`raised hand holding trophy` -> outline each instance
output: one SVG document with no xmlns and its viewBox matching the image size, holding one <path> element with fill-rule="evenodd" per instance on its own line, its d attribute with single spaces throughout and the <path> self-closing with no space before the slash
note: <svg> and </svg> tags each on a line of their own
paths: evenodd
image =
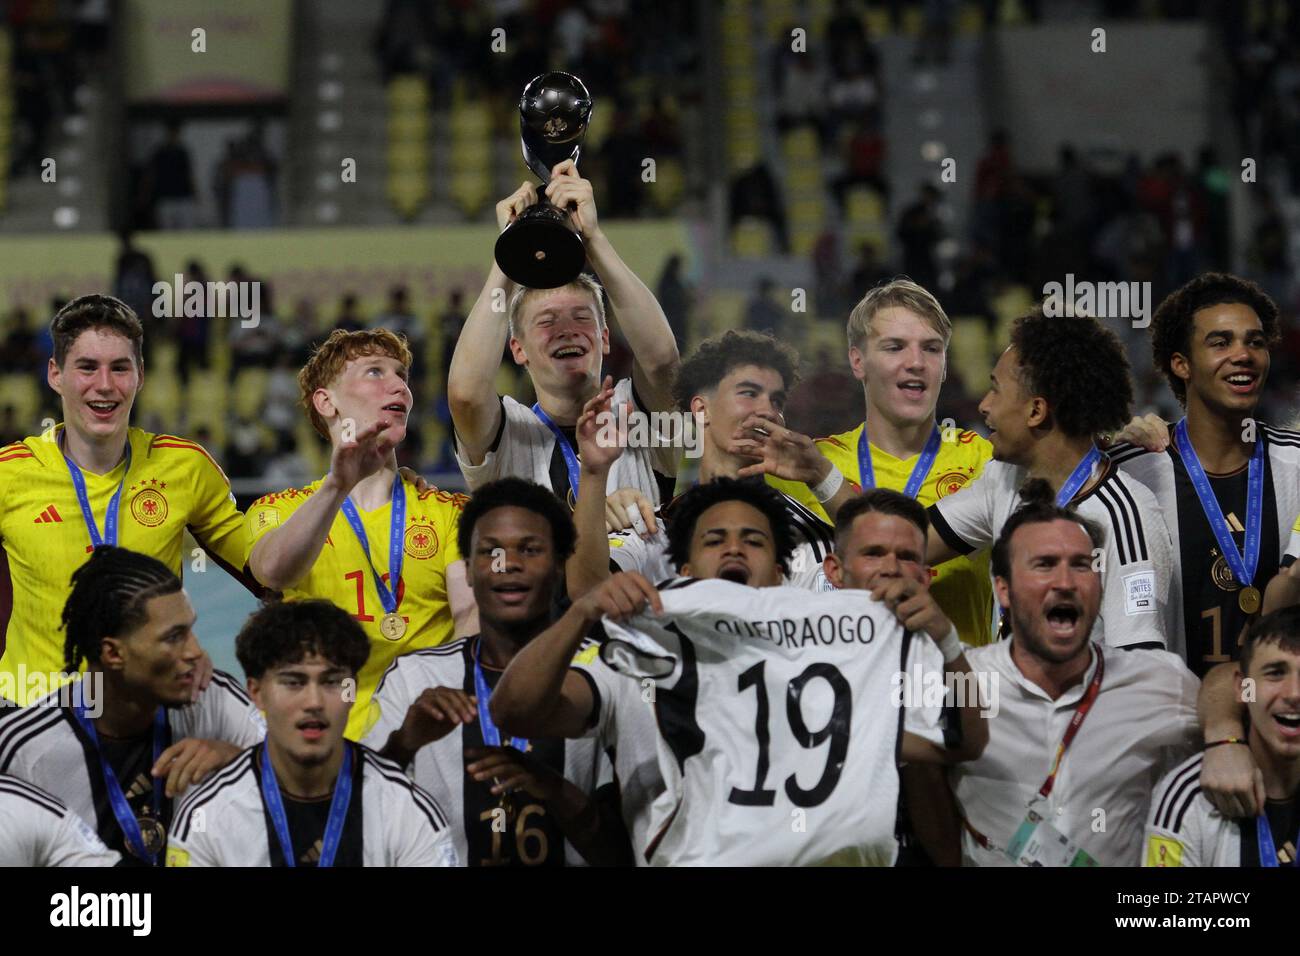
<svg viewBox="0 0 1300 956">
<path fill-rule="evenodd" d="M 562 72 L 551 72 L 536 77 L 525 86 L 519 105 L 522 149 L 525 163 L 547 185 L 553 168 L 565 160 L 577 161 L 590 121 L 593 104 L 585 85 L 575 76 Z M 493 254 L 502 271 L 513 281 L 529 288 L 555 288 L 573 281 L 580 274 L 587 260 L 582 238 L 570 228 L 568 212 L 549 203 L 544 195 L 545 184 L 539 192 L 539 202 L 529 207 L 499 235 Z"/>
</svg>

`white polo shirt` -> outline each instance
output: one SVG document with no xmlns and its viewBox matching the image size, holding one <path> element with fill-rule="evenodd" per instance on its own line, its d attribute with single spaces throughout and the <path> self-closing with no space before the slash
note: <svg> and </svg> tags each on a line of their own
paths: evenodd
<svg viewBox="0 0 1300 956">
<path fill-rule="evenodd" d="M 1035 809 L 1103 866 L 1139 866 L 1144 827 L 1153 790 L 1163 774 L 1199 748 L 1196 702 L 1200 683 L 1177 655 L 1161 650 L 1108 648 L 1104 648 L 1105 668 L 1098 697 L 1063 758 L 1051 795 Z M 979 759 L 954 766 L 949 772 L 955 795 L 967 821 L 997 848 L 991 851 L 980 846 L 968 831 L 963 831 L 963 866 L 1013 865 L 1004 851 L 1050 771 L 1058 746 L 1097 668 L 1097 644 L 1092 645 L 1092 661 L 1082 680 L 1056 700 L 1025 677 L 1011 658 L 1011 639 L 965 651 L 973 671 L 987 674 L 997 713 L 989 719 L 989 742 Z"/>
</svg>

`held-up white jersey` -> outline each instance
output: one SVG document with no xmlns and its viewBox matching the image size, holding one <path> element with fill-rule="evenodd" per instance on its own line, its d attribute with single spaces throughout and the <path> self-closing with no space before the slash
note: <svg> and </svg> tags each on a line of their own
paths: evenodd
<svg viewBox="0 0 1300 956">
<path fill-rule="evenodd" d="M 1072 501 L 1071 508 L 1100 525 L 1105 539 L 1101 570 L 1103 586 L 1102 605 L 1091 636 L 1093 640 L 1116 648 L 1152 642 L 1182 656 L 1181 591 L 1171 537 L 1161 508 L 1151 491 L 1102 457 L 1103 478 L 1083 496 Z M 1018 491 L 1027 479 L 1026 469 L 998 461 L 990 461 L 979 478 L 956 493 L 940 499 L 928 509 L 934 528 L 953 549 L 964 555 L 992 545 L 1013 512 L 1023 503 Z"/>
<path fill-rule="evenodd" d="M 271 840 L 277 839 L 268 824 L 259 778 L 257 756 L 262 748 L 254 745 L 239 755 L 233 762 L 199 786 L 190 790 L 178 804 L 167 848 L 168 867 L 271 867 Z M 361 745 L 345 741 L 343 745 L 353 747 L 353 784 L 351 812 L 361 803 L 361 855 L 364 866 L 404 867 L 459 865 L 446 817 L 431 796 L 410 782 L 396 764 Z"/>
<path fill-rule="evenodd" d="M 793 497 L 782 493 L 797 543 L 789 563 L 789 572 L 785 577 L 785 583 L 791 586 L 819 592 L 833 589 L 823 570 L 823 561 L 834 549 L 834 529 Z M 644 539 L 634 530 L 629 529 L 609 536 L 611 570 L 639 572 L 653 583 L 664 582 L 676 576 L 678 572 L 669 555 L 669 544 L 665 522 L 671 520 L 671 509 L 657 508 L 655 512 L 657 529 L 654 535 Z"/>
<path fill-rule="evenodd" d="M 752 588 L 726 581 L 684 579 L 662 587 L 663 616 L 637 615 L 625 627 L 606 619 L 602 659 L 627 676 L 656 680 L 655 704 L 660 731 L 659 762 L 667 789 L 654 805 L 646 858 L 654 865 L 762 865 L 843 864 L 892 865 L 898 852 L 895 831 L 899 786 L 897 763 L 904 722 L 900 676 L 923 657 L 942 681 L 942 657 L 929 639 L 906 631 L 885 606 L 854 590 L 814 594 L 788 587 Z M 940 707 L 907 712 L 906 729 L 942 746 Z"/>
<path fill-rule="evenodd" d="M 646 865 L 643 849 L 647 846 L 653 803 L 664 793 L 665 785 L 658 761 L 659 736 L 654 704 L 657 689 L 651 679 L 633 680 L 615 671 L 599 657 L 599 644 L 589 640 L 579 650 L 570 668 L 587 679 L 593 698 L 593 708 L 587 734 L 610 760 L 618 783 L 622 815 L 632 844 L 636 865 Z"/>
<path fill-rule="evenodd" d="M 557 453 L 555 436 L 529 406 L 520 403 L 507 395 L 501 398 L 503 420 L 495 445 L 486 453 L 483 462 L 476 465 L 468 463 L 458 439 L 456 445 L 457 462 L 471 492 L 491 481 L 510 476 L 519 477 L 551 489 L 563 498 L 570 489 L 552 482 L 553 460 Z M 648 443 L 625 451 L 610 468 L 607 484 L 607 494 L 626 487 L 635 488 L 657 505 L 666 499 L 660 484 L 671 492 L 671 479 L 676 473 L 679 450 L 666 441 L 654 448 Z M 616 383 L 612 404 L 615 409 L 629 401 L 636 410 L 644 411 L 637 400 L 630 377 Z M 554 471 L 564 474 L 562 465 Z"/>
<path fill-rule="evenodd" d="M 13 776 L 0 774 L 0 867 L 114 866 L 120 861 L 120 855 L 106 846 L 90 826 L 54 796 Z"/>
</svg>

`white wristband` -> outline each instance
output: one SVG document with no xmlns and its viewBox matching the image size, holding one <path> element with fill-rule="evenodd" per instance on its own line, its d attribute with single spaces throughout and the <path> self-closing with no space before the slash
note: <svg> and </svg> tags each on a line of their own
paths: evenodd
<svg viewBox="0 0 1300 956">
<path fill-rule="evenodd" d="M 964 647 L 958 635 L 957 629 L 953 626 L 942 640 L 936 642 L 941 653 L 945 664 L 949 664 L 964 653 Z"/>
<path fill-rule="evenodd" d="M 830 501 L 839 491 L 845 480 L 844 476 L 837 467 L 832 464 L 830 471 L 825 478 L 811 489 L 818 502 L 824 504 Z"/>
</svg>

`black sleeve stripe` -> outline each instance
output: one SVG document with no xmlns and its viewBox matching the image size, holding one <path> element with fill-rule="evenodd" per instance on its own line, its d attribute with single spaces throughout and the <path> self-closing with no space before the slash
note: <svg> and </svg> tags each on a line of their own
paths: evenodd
<svg viewBox="0 0 1300 956">
<path fill-rule="evenodd" d="M 1149 560 L 1149 554 L 1145 536 L 1142 512 L 1137 505 L 1126 482 L 1117 474 L 1114 483 L 1114 489 L 1127 503 L 1128 509 L 1126 513 L 1132 516 L 1136 531 L 1137 541 L 1137 552 L 1139 560 Z"/>
<path fill-rule="evenodd" d="M 19 778 L 6 775 L 0 778 L 0 793 L 11 795 L 23 799 L 47 810 L 57 816 L 61 817 L 69 811 L 65 804 L 53 795 Z"/>
<path fill-rule="evenodd" d="M 684 588 L 696 583 L 701 579 L 693 578 L 679 578 L 672 579 L 668 583 L 659 585 L 659 590 L 676 590 Z"/>
<path fill-rule="evenodd" d="M 569 670 L 579 675 L 583 678 L 589 687 L 593 699 L 592 708 L 586 719 L 586 726 L 590 728 L 597 725 L 603 704 L 602 696 L 593 677 L 585 668 L 570 666 Z"/>
<path fill-rule="evenodd" d="M 422 648 L 402 654 L 395 658 L 381 677 L 373 693 L 372 698 L 380 693 L 388 676 L 395 671 L 406 658 L 427 657 L 453 657 L 461 654 L 467 639 L 461 639 L 434 647 Z"/>
<path fill-rule="evenodd" d="M 238 782 L 245 774 L 252 773 L 254 766 L 253 755 L 259 744 L 245 750 L 232 762 L 196 788 L 192 788 L 182 799 L 177 807 L 173 822 L 173 831 L 180 840 L 187 840 L 190 835 L 190 826 L 194 811 L 213 800 L 222 790 Z"/>
<path fill-rule="evenodd" d="M 936 505 L 931 505 L 927 510 L 927 515 L 932 526 L 948 546 L 962 556 L 968 556 L 977 549 L 967 542 L 952 529 Z"/>
<path fill-rule="evenodd" d="M 410 794 L 417 807 L 424 813 L 435 831 L 441 831 L 447 827 L 447 820 L 437 802 L 425 791 L 421 789 L 410 781 L 395 762 L 381 756 L 377 752 L 360 745 L 359 749 L 366 764 L 385 780 L 397 785 Z"/>
<path fill-rule="evenodd" d="M 1097 488 L 1097 500 L 1101 502 L 1109 514 L 1112 535 L 1121 566 L 1128 565 L 1134 561 L 1133 550 L 1132 530 L 1129 516 L 1124 509 L 1122 503 L 1116 501 L 1107 486 L 1103 485 Z"/>
<path fill-rule="evenodd" d="M 28 743 L 40 735 L 56 727 L 62 719 L 61 708 L 42 706 L 24 708 L 18 715 L 8 719 L 0 734 L 0 773 L 5 772 L 21 749 Z"/>
<path fill-rule="evenodd" d="M 242 703 L 252 707 L 253 701 L 246 691 L 232 675 L 219 670 L 213 670 L 213 683 L 220 686 L 233 695 Z"/>
<path fill-rule="evenodd" d="M 822 561 L 832 549 L 833 529 L 799 502 L 788 495 L 784 495 L 788 513 L 797 532 L 811 546 L 818 561 Z"/>
<path fill-rule="evenodd" d="M 1177 771 L 1176 775 L 1168 784 L 1160 801 L 1155 819 L 1157 825 L 1165 829 L 1177 830 L 1173 825 L 1174 814 L 1180 806 L 1184 807 L 1189 798 L 1186 793 L 1189 787 L 1192 791 L 1191 798 L 1201 791 L 1198 783 L 1203 760 L 1199 757 Z M 1182 813 L 1178 814 L 1178 821 L 1182 820 Z"/>
<path fill-rule="evenodd" d="M 1114 463 L 1118 464 L 1138 458 L 1151 452 L 1140 446 L 1123 443 L 1107 449 L 1106 454 Z"/>
</svg>

